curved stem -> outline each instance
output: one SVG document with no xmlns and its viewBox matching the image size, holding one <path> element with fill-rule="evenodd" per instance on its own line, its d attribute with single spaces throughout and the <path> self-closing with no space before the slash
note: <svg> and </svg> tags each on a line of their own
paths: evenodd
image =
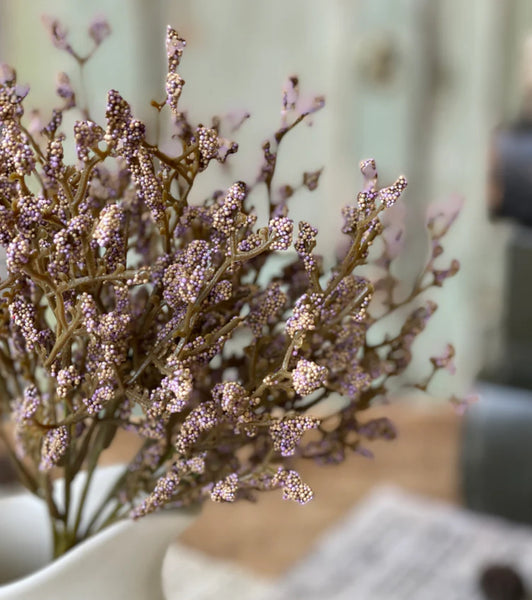
<svg viewBox="0 0 532 600">
<path fill-rule="evenodd" d="M 20 478 L 21 483 L 33 494 L 40 497 L 39 488 L 37 481 L 17 455 L 7 435 L 1 426 L 0 428 L 0 438 L 4 444 L 10 459 L 12 462 Z"/>
</svg>

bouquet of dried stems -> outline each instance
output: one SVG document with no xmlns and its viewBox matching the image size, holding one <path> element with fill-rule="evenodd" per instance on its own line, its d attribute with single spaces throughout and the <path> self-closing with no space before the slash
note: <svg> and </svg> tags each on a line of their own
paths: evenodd
<svg viewBox="0 0 532 600">
<path fill-rule="evenodd" d="M 222 135 L 225 120 L 215 117 L 209 126 L 191 124 L 179 101 L 184 83 L 177 70 L 186 44 L 170 26 L 165 40 L 168 66 L 164 101 L 152 103 L 174 133 L 171 152 L 149 142 L 145 124 L 134 117 L 130 106 L 117 90 L 109 90 L 104 124 L 97 124 L 79 103 L 69 77 L 61 72 L 56 83 L 61 105 L 45 118 L 41 111 L 24 112 L 28 88 L 18 84 L 14 69 L 3 65 L 0 83 L 0 242 L 5 249 L 7 273 L 0 286 L 0 432 L 24 485 L 48 504 L 58 556 L 108 523 L 130 516 L 137 519 L 166 506 L 189 506 L 207 499 L 226 502 L 253 498 L 257 492 L 280 489 L 284 498 L 306 504 L 313 493 L 291 464 L 296 457 L 338 464 L 348 452 L 369 453 L 363 444 L 376 438 L 393 439 L 397 433 L 389 419 L 362 419 L 365 408 L 385 397 L 411 361 L 413 344 L 438 306 L 420 296 L 431 286 L 439 287 L 459 270 L 456 260 L 441 268 L 442 239 L 458 212 L 435 212 L 428 220 L 430 250 L 427 264 L 408 294 L 400 295 L 392 267 L 401 245 L 402 228 L 384 217 L 407 186 L 402 175 L 389 187 L 379 188 L 374 160 L 362 161 L 363 189 L 343 211 L 346 248 L 332 269 L 324 271 L 322 258 L 314 252 L 318 230 L 305 220 L 295 224 L 289 217 L 290 198 L 297 193 L 317 190 L 321 171 L 304 173 L 300 186 L 274 186 L 279 149 L 285 136 L 324 105 L 322 97 L 303 102 L 296 77 L 289 78 L 282 95 L 281 126 L 263 146 L 263 162 L 257 173 L 192 205 L 188 199 L 195 182 L 214 161 L 225 162 L 239 147 Z M 139 449 L 96 513 L 82 519 L 85 498 L 100 457 L 122 428 L 139 435 Z M 72 56 L 82 70 L 88 58 L 74 51 L 64 27 L 55 19 L 46 20 L 54 45 Z M 395 310 L 409 304 L 413 307 L 397 328 L 371 343 L 369 333 Z M 431 357 L 432 372 L 415 386 L 424 390 L 438 369 L 451 368 L 454 350 L 449 345 L 440 357 Z M 254 191 L 264 185 L 267 191 L 269 217 L 260 224 L 253 206 Z M 96 49 L 111 31 L 107 22 L 98 18 L 88 29 Z M 314 415 L 333 395 L 344 397 L 341 406 L 321 420 Z M 71 485 L 80 472 L 87 474 L 80 503 L 71 502 Z M 71 138 L 61 128 L 66 111 L 78 111 Z M 60 503 L 53 492 L 53 479 L 64 478 L 64 497 Z M 371 261 L 379 277 L 371 279 L 359 270 Z M 282 252 L 285 266 L 274 259 Z"/>
</svg>

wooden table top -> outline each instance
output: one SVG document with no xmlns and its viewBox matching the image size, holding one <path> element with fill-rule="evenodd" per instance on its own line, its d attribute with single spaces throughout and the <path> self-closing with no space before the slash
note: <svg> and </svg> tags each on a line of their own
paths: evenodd
<svg viewBox="0 0 532 600">
<path fill-rule="evenodd" d="M 400 435 L 394 442 L 378 441 L 368 444 L 376 458 L 370 459 L 357 455 L 350 455 L 343 464 L 336 466 L 320 466 L 306 460 L 295 466 L 316 494 L 314 500 L 305 507 L 283 500 L 279 491 L 261 494 L 257 503 L 240 502 L 233 504 L 206 503 L 199 517 L 180 539 L 182 543 L 215 557 L 231 561 L 261 576 L 272 577 L 282 574 L 307 552 L 325 530 L 334 524 L 373 488 L 382 483 L 395 484 L 407 490 L 454 503 L 459 502 L 458 460 L 460 427 L 460 419 L 449 404 L 432 404 L 428 401 L 422 406 L 403 403 L 372 408 L 366 413 L 367 417 L 389 416 L 397 427 Z M 134 453 L 138 440 L 125 434 L 106 453 L 103 463 L 120 462 Z"/>
<path fill-rule="evenodd" d="M 458 454 L 459 450 L 460 419 L 448 404 L 428 407 L 395 404 L 371 409 L 372 416 L 390 416 L 399 429 L 399 438 L 393 442 L 377 441 L 369 446 L 375 454 L 373 460 L 352 454 L 342 465 L 325 467 L 303 460 L 298 468 L 305 482 L 309 483 L 315 492 L 315 499 L 304 507 L 282 500 L 280 492 L 263 493 L 256 504 L 240 502 L 233 505 L 208 502 L 197 521 L 181 537 L 181 542 L 210 555 L 232 561 L 262 576 L 277 576 L 287 570 L 310 549 L 324 531 L 335 523 L 374 487 L 383 483 L 395 484 L 409 491 L 455 503 L 459 502 Z"/>
</svg>

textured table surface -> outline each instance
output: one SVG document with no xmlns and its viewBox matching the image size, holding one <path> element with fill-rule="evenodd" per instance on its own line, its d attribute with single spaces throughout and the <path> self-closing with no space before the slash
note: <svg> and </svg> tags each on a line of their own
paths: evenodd
<svg viewBox="0 0 532 600">
<path fill-rule="evenodd" d="M 261 600 L 456 600 L 485 600 L 480 583 L 482 575 L 488 567 L 493 575 L 493 566 L 510 568 L 520 577 L 526 590 L 532 589 L 532 528 L 513 524 L 502 519 L 486 516 L 388 486 L 381 486 L 376 489 L 324 534 L 315 548 L 290 571 L 265 592 Z M 509 599 L 523 596 L 506 592 L 488 597 Z M 499 570 L 498 585 L 491 576 L 491 589 L 502 586 Z M 254 592 L 250 587 L 250 600 Z"/>
<path fill-rule="evenodd" d="M 256 504 L 240 503 L 233 505 L 206 504 L 200 517 L 183 536 L 181 541 L 190 547 L 221 559 L 230 560 L 261 576 L 277 576 L 291 568 L 297 560 L 305 554 L 322 533 L 337 522 L 375 487 L 382 483 L 393 483 L 409 491 L 455 503 L 459 500 L 458 463 L 460 419 L 447 404 L 419 407 L 392 405 L 371 409 L 374 416 L 386 414 L 394 420 L 399 430 L 399 438 L 393 442 L 375 442 L 370 446 L 376 458 L 368 459 L 354 454 L 341 466 L 321 467 L 305 461 L 299 467 L 303 477 L 315 491 L 315 500 L 303 507 L 282 500 L 276 492 L 262 495 Z"/>
<path fill-rule="evenodd" d="M 428 403 L 422 406 L 392 405 L 371 409 L 372 417 L 387 415 L 396 423 L 400 437 L 393 442 L 374 442 L 370 446 L 376 457 L 372 460 L 356 455 L 350 456 L 341 466 L 321 467 L 305 461 L 298 465 L 301 474 L 315 491 L 315 500 L 305 507 L 281 500 L 280 493 L 263 494 L 255 504 L 241 502 L 233 505 L 206 504 L 200 516 L 181 538 L 179 548 L 174 549 L 181 561 L 185 561 L 183 549 L 188 548 L 190 553 L 187 563 L 190 569 L 206 560 L 215 559 L 221 580 L 232 580 L 231 588 L 235 590 L 234 600 L 247 595 L 237 596 L 237 588 L 260 591 L 263 581 L 276 578 L 290 570 L 313 546 L 328 529 L 342 520 L 356 504 L 381 483 L 393 483 L 409 491 L 455 503 L 459 498 L 457 462 L 458 458 L 460 419 L 448 404 L 432 405 Z M 104 463 L 122 461 L 133 453 L 137 441 L 123 435 L 111 451 L 107 452 Z"/>
</svg>

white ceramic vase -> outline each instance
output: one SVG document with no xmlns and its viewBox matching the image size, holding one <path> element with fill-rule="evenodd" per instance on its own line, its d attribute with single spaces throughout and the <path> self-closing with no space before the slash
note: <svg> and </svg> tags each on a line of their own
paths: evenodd
<svg viewBox="0 0 532 600">
<path fill-rule="evenodd" d="M 138 521 L 125 520 L 112 525 L 74 548 L 52 563 L 52 537 L 46 508 L 41 501 L 28 494 L 21 494 L 0 499 L 0 600 L 160 600 L 165 598 L 162 587 L 161 572 L 164 556 L 169 545 L 196 517 L 197 511 L 165 511 L 153 514 Z M 96 506 L 123 471 L 123 467 L 107 467 L 96 472 L 87 499 L 89 506 Z M 75 479 L 73 498 L 78 497 L 84 474 Z"/>
</svg>

